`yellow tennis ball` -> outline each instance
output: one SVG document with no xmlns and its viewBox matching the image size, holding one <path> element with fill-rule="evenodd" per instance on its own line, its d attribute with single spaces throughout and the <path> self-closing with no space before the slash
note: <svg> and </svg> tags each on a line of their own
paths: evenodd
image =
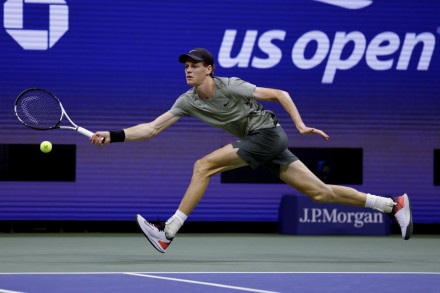
<svg viewBox="0 0 440 293">
<path fill-rule="evenodd" d="M 49 153 L 52 149 L 52 143 L 49 141 L 44 141 L 42 142 L 41 142 L 40 146 L 40 150 L 44 153 Z"/>
</svg>

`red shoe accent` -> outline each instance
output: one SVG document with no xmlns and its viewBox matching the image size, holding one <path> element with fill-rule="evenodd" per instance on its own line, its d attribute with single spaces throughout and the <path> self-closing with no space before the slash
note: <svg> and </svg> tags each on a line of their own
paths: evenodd
<svg viewBox="0 0 440 293">
<path fill-rule="evenodd" d="M 404 196 L 399 196 L 395 198 L 394 199 L 396 203 L 396 205 L 394 207 L 394 212 L 397 212 L 403 208 L 404 208 Z"/>
<path fill-rule="evenodd" d="M 158 241 L 161 247 L 165 250 L 166 250 L 170 243 L 169 241 L 169 243 L 163 242 L 159 240 Z"/>
</svg>

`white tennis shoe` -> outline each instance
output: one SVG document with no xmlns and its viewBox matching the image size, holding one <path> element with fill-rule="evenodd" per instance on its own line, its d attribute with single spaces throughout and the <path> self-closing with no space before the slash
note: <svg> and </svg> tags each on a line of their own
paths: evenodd
<svg viewBox="0 0 440 293">
<path fill-rule="evenodd" d="M 140 228 L 145 236 L 153 246 L 157 250 L 162 253 L 164 253 L 172 241 L 174 239 L 167 239 L 164 231 L 165 223 L 161 222 L 157 224 L 153 224 L 145 220 L 139 213 L 136 217 L 136 220 Z"/>
<path fill-rule="evenodd" d="M 395 204 L 391 213 L 389 214 L 392 219 L 400 225 L 403 240 L 407 240 L 410 239 L 413 233 L 413 228 L 412 213 L 409 198 L 406 193 L 401 196 L 394 197 L 393 200 Z"/>
</svg>

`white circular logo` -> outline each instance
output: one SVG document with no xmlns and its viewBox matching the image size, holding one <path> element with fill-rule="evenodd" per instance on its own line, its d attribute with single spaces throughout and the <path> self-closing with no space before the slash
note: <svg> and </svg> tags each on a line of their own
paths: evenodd
<svg viewBox="0 0 440 293">
<path fill-rule="evenodd" d="M 68 6 L 64 0 L 7 0 L 4 4 L 4 26 L 8 34 L 25 50 L 46 50 L 53 47 L 58 40 L 68 31 Z M 47 30 L 38 30 L 24 29 L 23 26 L 24 13 L 23 12 L 25 3 L 36 4 L 49 4 L 49 26 Z"/>
</svg>

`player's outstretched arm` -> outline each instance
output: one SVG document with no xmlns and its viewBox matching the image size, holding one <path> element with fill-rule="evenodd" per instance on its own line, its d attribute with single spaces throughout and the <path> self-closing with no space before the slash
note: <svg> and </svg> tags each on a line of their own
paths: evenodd
<svg viewBox="0 0 440 293">
<path fill-rule="evenodd" d="M 180 117 L 174 115 L 169 112 L 167 112 L 156 118 L 153 122 L 139 124 L 135 126 L 128 128 L 124 129 L 125 135 L 125 141 L 140 141 L 148 139 L 158 134 L 179 120 Z"/>
<path fill-rule="evenodd" d="M 153 122 L 139 124 L 116 132 L 123 133 L 123 142 L 136 141 L 140 141 L 148 139 L 156 135 L 179 120 L 180 117 L 174 115 L 169 112 L 167 112 L 157 117 Z M 100 145 L 104 145 L 112 142 L 111 137 L 110 131 L 98 131 L 91 137 L 90 141 L 95 144 Z"/>
<path fill-rule="evenodd" d="M 323 131 L 319 129 L 311 127 L 306 126 L 302 119 L 298 110 L 288 92 L 282 90 L 269 88 L 257 87 L 254 94 L 256 99 L 262 101 L 272 101 L 279 102 L 290 116 L 296 127 L 301 134 L 315 134 L 319 135 L 327 141 L 330 137 Z"/>
</svg>

